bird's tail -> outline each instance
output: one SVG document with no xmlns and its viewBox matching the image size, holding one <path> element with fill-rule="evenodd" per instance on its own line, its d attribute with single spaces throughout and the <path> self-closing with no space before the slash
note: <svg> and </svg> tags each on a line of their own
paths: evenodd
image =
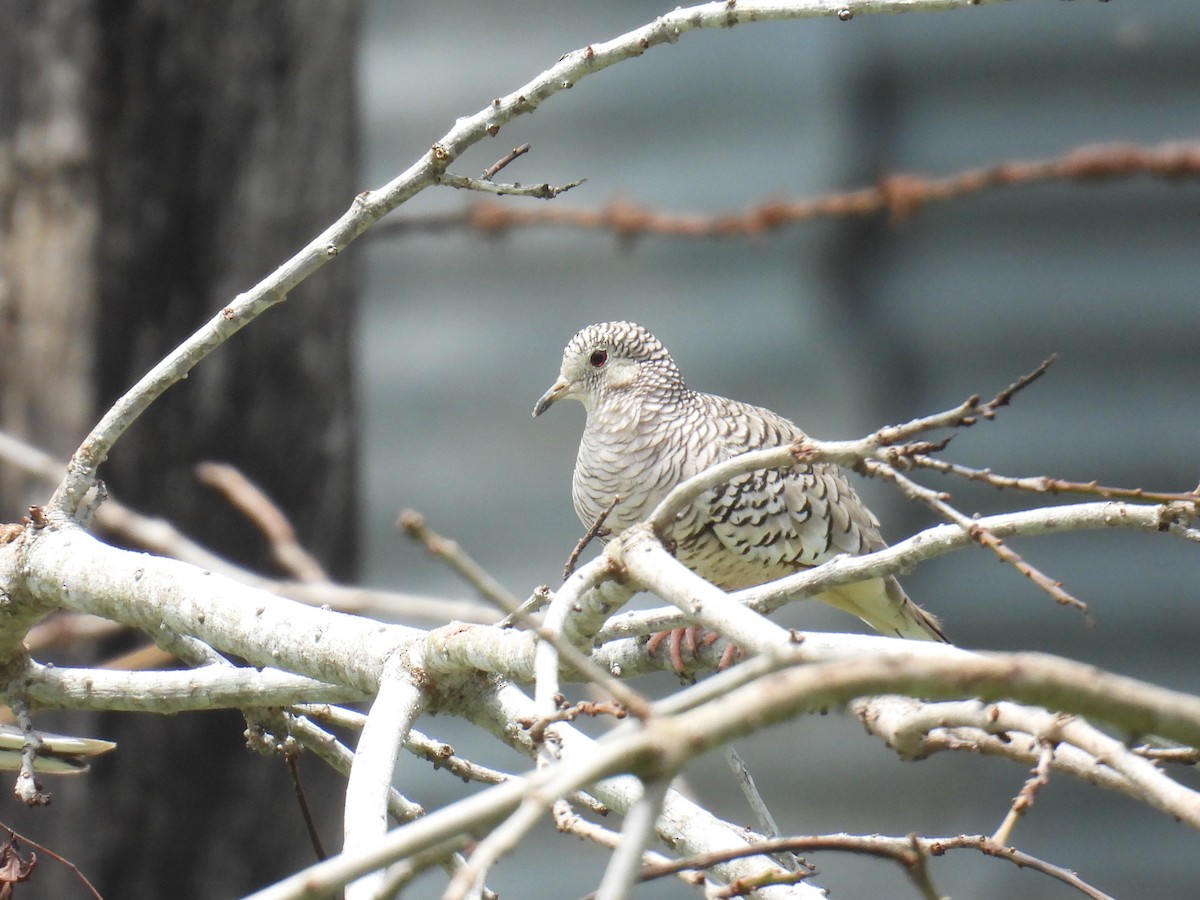
<svg viewBox="0 0 1200 900">
<path fill-rule="evenodd" d="M 919 640 L 949 642 L 936 618 L 922 609 L 909 598 L 895 577 L 889 576 L 837 587 L 818 595 L 822 601 L 857 616 L 880 634 Z"/>
</svg>

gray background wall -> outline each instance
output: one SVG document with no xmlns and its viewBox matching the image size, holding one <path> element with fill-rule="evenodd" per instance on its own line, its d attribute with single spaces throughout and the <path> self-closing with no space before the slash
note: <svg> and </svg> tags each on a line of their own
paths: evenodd
<svg viewBox="0 0 1200 900">
<path fill-rule="evenodd" d="M 569 504 L 569 479 L 583 412 L 568 406 L 532 422 L 531 404 L 556 375 L 562 345 L 581 325 L 616 317 L 644 322 L 670 347 L 693 386 L 773 407 L 818 437 L 850 437 L 999 388 L 1055 350 L 1062 355 L 1052 374 L 996 421 L 957 436 L 948 457 L 1005 471 L 1183 491 L 1198 482 L 1197 337 L 1200 333 L 1200 185 L 1140 178 L 1116 184 L 1043 186 L 994 192 L 927 209 L 909 222 L 829 222 L 799 226 L 751 242 L 644 238 L 626 247 L 610 236 L 541 228 L 493 239 L 454 233 L 366 240 L 368 295 L 360 343 L 365 383 L 368 581 L 461 597 L 466 589 L 391 530 L 399 507 L 416 507 L 519 595 L 551 581 L 581 531 Z M 889 170 L 938 175 L 1006 160 L 1049 157 L 1095 141 L 1157 142 L 1195 137 L 1200 106 L 1200 4 L 1186 0 L 1120 3 L 1024 2 L 946 13 L 771 24 L 700 33 L 584 80 L 454 165 L 474 175 L 519 142 L 534 145 L 505 175 L 524 182 L 590 180 L 556 204 L 591 209 L 618 198 L 671 212 L 726 213 L 768 197 L 801 197 L 861 186 Z M 1020 542 L 1017 548 L 1093 606 L 1095 631 L 980 550 L 924 565 L 905 584 L 965 647 L 1051 651 L 1175 687 L 1195 689 L 1200 616 L 1195 547 L 1145 535 L 1091 535 Z M 669 8 L 658 3 L 377 3 L 367 13 L 362 83 L 368 142 L 363 187 L 377 187 L 409 164 L 454 122 L 535 75 L 565 52 L 631 29 Z M 741 745 L 786 832 L 991 833 L 1027 774 L 1012 764 L 963 757 L 902 764 L 843 716 L 794 723 Z M 1068 866 L 1117 897 L 1196 897 L 1196 834 L 1132 803 L 1055 778 L 1015 834 L 1020 847 Z M 531 846 L 492 881 L 509 896 L 577 896 L 593 885 L 603 856 L 572 843 Z M 1065 888 L 1014 867 L 965 855 L 936 862 L 937 884 L 956 898 L 1073 897 Z M 842 897 L 907 896 L 902 876 L 884 863 L 821 854 L 821 881 Z M 701 796 L 730 818 L 749 819 L 719 758 L 688 771 Z M 862 486 L 893 540 L 933 521 L 878 484 Z M 1032 499 L 946 484 L 966 511 L 1017 508 Z M 811 628 L 856 628 L 836 612 L 805 606 L 784 611 L 787 622 Z M 400 216 L 458 209 L 473 198 L 449 190 L 424 192 Z M 398 772 L 403 788 L 432 806 L 446 789 L 415 764 Z M 454 723 L 437 721 L 428 730 L 460 740 Z M 683 888 L 667 884 L 643 896 L 684 896 Z M 496 749 L 497 764 L 520 765 Z"/>
</svg>

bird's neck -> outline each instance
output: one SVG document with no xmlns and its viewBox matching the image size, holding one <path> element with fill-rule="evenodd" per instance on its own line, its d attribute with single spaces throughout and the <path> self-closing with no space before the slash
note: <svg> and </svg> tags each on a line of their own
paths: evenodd
<svg viewBox="0 0 1200 900">
<path fill-rule="evenodd" d="M 695 398 L 695 393 L 682 384 L 668 386 L 656 386 L 612 393 L 588 412 L 586 430 L 596 433 L 619 434 L 644 430 L 641 426 L 649 419 L 661 427 L 668 420 L 683 413 Z"/>
</svg>

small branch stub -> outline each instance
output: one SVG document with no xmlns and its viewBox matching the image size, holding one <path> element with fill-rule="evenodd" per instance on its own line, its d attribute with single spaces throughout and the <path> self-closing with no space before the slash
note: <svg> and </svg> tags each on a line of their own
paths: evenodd
<svg viewBox="0 0 1200 900">
<path fill-rule="evenodd" d="M 435 143 L 432 147 L 430 153 L 430 159 L 433 165 L 434 169 L 437 173 L 444 173 L 452 159 L 452 154 L 442 143 Z"/>
<path fill-rule="evenodd" d="M 516 159 L 531 150 L 531 143 L 525 143 L 513 149 L 507 154 L 495 163 L 484 170 L 481 176 L 481 181 L 490 181 L 503 169 Z"/>
</svg>

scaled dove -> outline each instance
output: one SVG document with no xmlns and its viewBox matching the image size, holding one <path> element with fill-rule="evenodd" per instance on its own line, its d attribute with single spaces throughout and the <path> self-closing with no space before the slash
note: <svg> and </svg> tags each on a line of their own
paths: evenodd
<svg viewBox="0 0 1200 900">
<path fill-rule="evenodd" d="M 575 511 L 586 527 L 619 495 L 620 500 L 605 521 L 609 538 L 646 518 L 674 486 L 712 465 L 751 450 L 790 444 L 805 435 L 793 423 L 769 410 L 687 388 L 668 350 L 642 326 L 627 321 L 591 325 L 578 332 L 565 347 L 559 378 L 538 401 L 532 415 L 538 416 L 559 399 L 576 399 L 584 405 L 587 417 L 571 485 Z M 678 560 L 726 591 L 756 586 L 845 554 L 859 555 L 885 547 L 876 517 L 867 509 L 837 465 L 817 462 L 780 470 L 760 470 L 738 477 L 705 493 L 677 521 L 670 536 Z M 925 640 L 946 641 L 936 619 L 910 600 L 896 579 L 891 576 L 833 588 L 817 596 L 824 602 L 855 615 L 882 634 Z"/>
</svg>

